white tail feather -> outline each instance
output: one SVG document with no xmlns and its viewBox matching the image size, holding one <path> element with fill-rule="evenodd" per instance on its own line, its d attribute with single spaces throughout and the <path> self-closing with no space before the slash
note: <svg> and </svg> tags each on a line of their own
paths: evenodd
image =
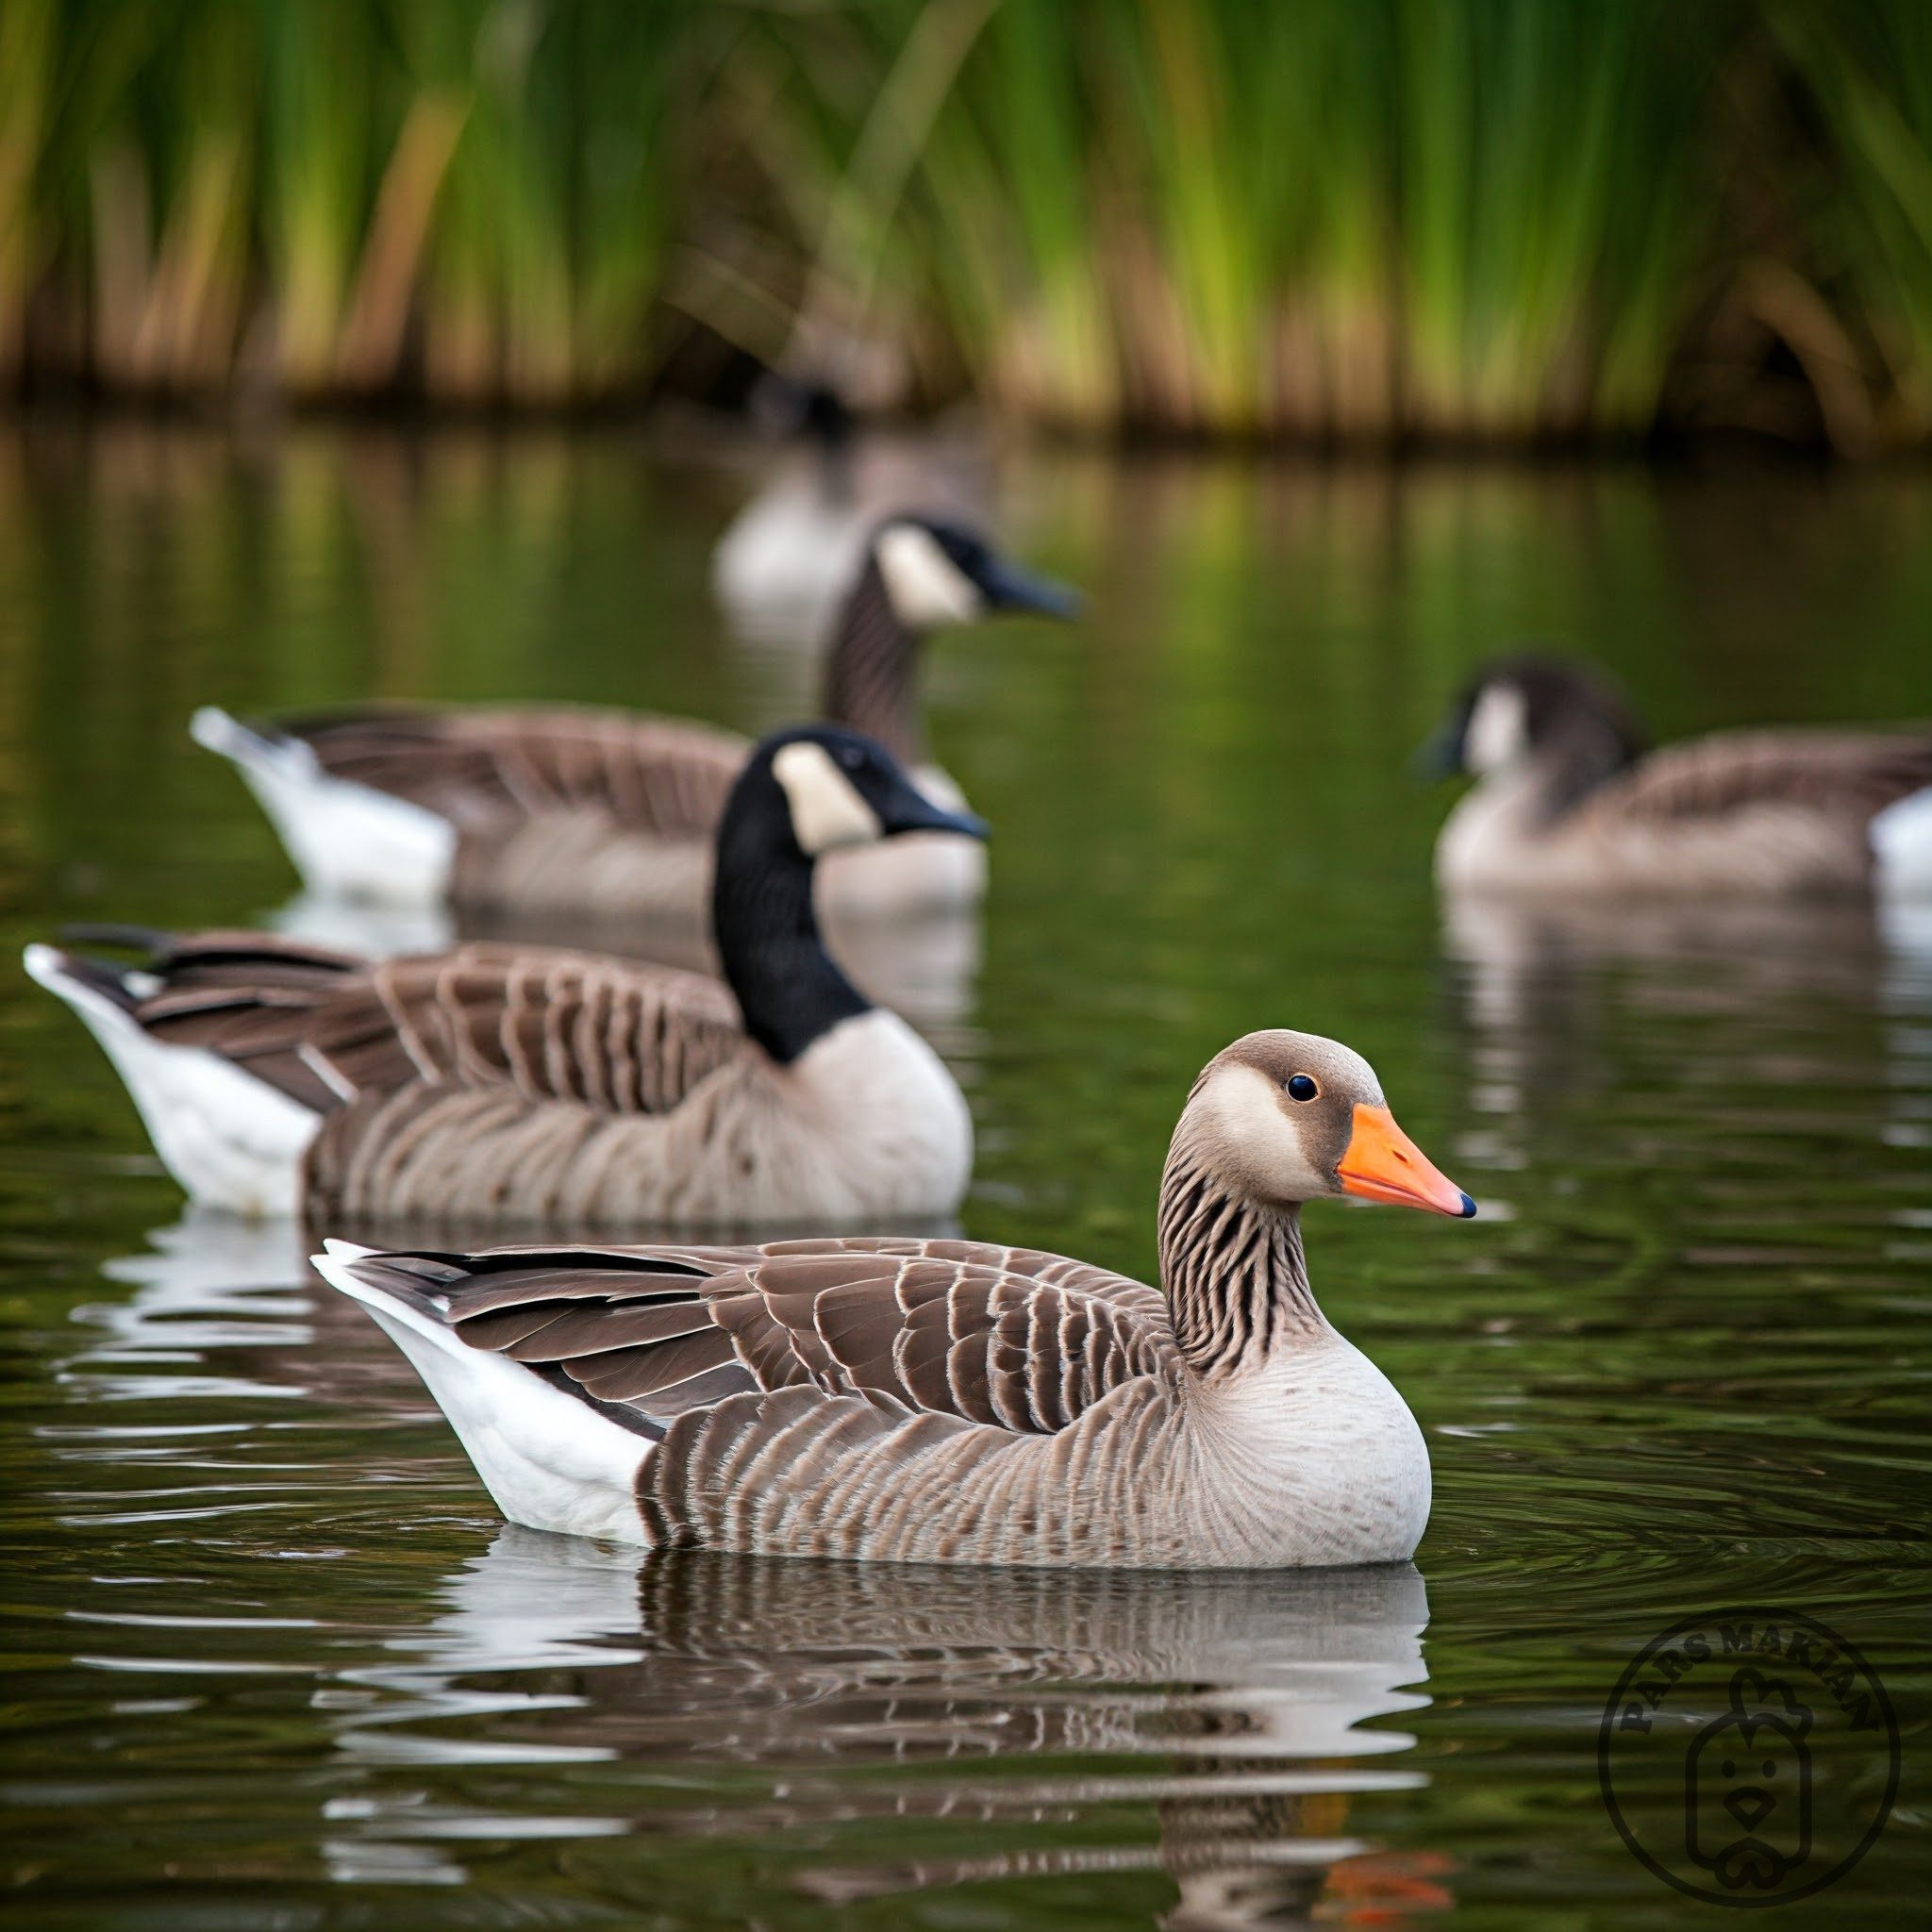
<svg viewBox="0 0 1932 1932">
<path fill-rule="evenodd" d="M 195 741 L 234 762 L 275 827 L 308 888 L 319 894 L 405 907 L 437 906 L 446 895 L 458 836 L 451 822 L 421 806 L 324 772 L 310 748 L 297 739 L 256 732 L 216 707 L 204 707 L 195 712 L 189 727 Z"/>
<path fill-rule="evenodd" d="M 58 996 L 83 1019 L 122 1076 L 163 1163 L 195 1201 L 245 1216 L 287 1216 L 298 1210 L 302 1160 L 321 1123 L 318 1114 L 210 1051 L 158 1041 L 115 1002 L 70 972 L 63 955 L 51 946 L 28 945 L 23 958 L 28 974 Z"/>
<path fill-rule="evenodd" d="M 1870 829 L 1878 891 L 1891 899 L 1932 899 L 1932 787 L 1903 797 L 1873 817 Z"/>
<path fill-rule="evenodd" d="M 361 1303 L 410 1360 L 447 1419 L 503 1515 L 528 1527 L 649 1545 L 636 1500 L 636 1479 L 652 1443 L 508 1357 L 469 1345 L 434 1317 L 359 1275 L 356 1264 L 376 1251 L 331 1239 L 312 1263 L 329 1284 Z"/>
</svg>

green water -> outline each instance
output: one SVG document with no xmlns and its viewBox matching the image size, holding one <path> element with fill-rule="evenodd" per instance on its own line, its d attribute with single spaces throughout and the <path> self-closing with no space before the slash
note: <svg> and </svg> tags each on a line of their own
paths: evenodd
<svg viewBox="0 0 1932 1932">
<path fill-rule="evenodd" d="M 0 1315 L 5 1322 L 8 1908 L 22 1928 L 1014 1925 L 1709 1924 L 1715 1909 L 1665 1888 L 1624 1850 L 1597 1792 L 1597 1717 L 1624 1662 L 1667 1624 L 1719 1604 L 1758 1602 L 1821 1617 L 1861 1649 L 1889 1686 L 1907 1737 L 1898 1810 L 1860 1867 L 1778 1924 L 1896 1917 L 1927 1892 L 1927 1262 L 1932 1259 L 1932 949 L 1869 922 L 1442 921 L 1425 864 L 1444 799 L 1409 784 L 1404 761 L 1468 663 L 1526 634 L 1592 649 L 1628 680 L 1660 736 L 1739 721 L 1894 718 L 1932 709 L 1932 483 L 1923 476 L 1711 476 L 1500 469 L 1319 473 L 1032 459 L 1006 472 L 1005 522 L 1026 556 L 1091 589 L 1083 627 L 998 626 L 939 646 L 929 685 L 937 747 L 996 830 L 982 958 L 933 1017 L 980 1124 L 968 1231 L 1149 1270 L 1153 1191 L 1170 1125 L 1197 1065 L 1237 1033 L 1273 1024 L 1339 1034 L 1371 1055 L 1406 1127 L 1485 1208 L 1473 1225 L 1343 1207 L 1308 1213 L 1310 1261 L 1324 1307 L 1393 1376 L 1429 1435 L 1438 1500 L 1414 1572 L 1323 1577 L 995 1577 L 682 1558 L 658 1565 L 502 1527 L 410 1372 L 371 1325 L 304 1275 L 294 1236 L 188 1218 L 104 1060 L 72 1017 L 0 962 Z M 708 592 L 709 550 L 747 487 L 730 465 L 670 462 L 625 441 L 45 430 L 0 435 L 0 935 L 6 953 L 72 919 L 237 923 L 276 910 L 293 880 L 232 774 L 182 735 L 196 703 L 272 709 L 359 695 L 591 698 L 757 724 L 801 703 L 798 659 L 726 644 Z M 1658 1785 L 1638 1823 L 1667 1836 L 1679 1796 Z M 1831 1768 L 1869 1791 L 1882 1766 Z"/>
</svg>

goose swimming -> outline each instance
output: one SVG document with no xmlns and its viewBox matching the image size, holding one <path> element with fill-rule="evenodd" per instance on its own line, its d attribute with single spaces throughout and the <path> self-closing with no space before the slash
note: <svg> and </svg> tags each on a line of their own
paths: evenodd
<svg viewBox="0 0 1932 1932">
<path fill-rule="evenodd" d="M 312 891 L 348 900 L 609 920 L 703 916 L 717 821 L 751 745 L 734 733 L 680 720 L 589 708 L 375 710 L 254 726 L 205 707 L 191 725 L 196 741 L 238 765 Z M 874 528 L 828 658 L 824 715 L 882 742 L 934 802 L 962 808 L 960 789 L 926 758 L 915 688 L 922 640 L 934 629 L 1008 611 L 1072 617 L 1078 602 L 1068 589 L 1021 570 L 967 529 L 931 519 L 901 514 Z M 984 855 L 977 841 L 942 836 L 842 857 L 828 866 L 823 887 L 828 910 L 890 912 L 974 902 L 984 892 Z"/>
<path fill-rule="evenodd" d="M 879 522 L 908 505 L 968 528 L 986 525 L 991 492 L 991 452 L 971 433 L 891 429 L 856 413 L 834 384 L 772 375 L 760 379 L 751 396 L 751 414 L 788 445 L 765 464 L 757 489 L 721 537 L 713 555 L 712 590 L 735 633 L 764 644 L 815 650 L 827 635 Z"/>
<path fill-rule="evenodd" d="M 1460 1217 L 1476 1210 L 1397 1127 L 1369 1063 L 1334 1041 L 1274 1030 L 1248 1035 L 1212 1060 L 1194 1085 L 1173 1138 L 1160 1188 L 1158 1289 L 1063 1256 L 963 1241 L 824 1238 L 742 1247 L 650 1246 L 383 1252 L 333 1241 L 315 1263 L 328 1281 L 365 1305 L 425 1377 L 504 1515 L 525 1525 L 645 1544 L 914 1561 L 1118 1567 L 1255 1567 L 1396 1561 L 1413 1553 L 1429 1515 L 1429 1457 L 1414 1420 L 1389 1380 L 1327 1323 L 1314 1300 L 1302 1248 L 1302 1204 L 1345 1194 Z"/>
<path fill-rule="evenodd" d="M 856 733 L 825 725 L 776 733 L 759 745 L 734 783 L 718 832 L 713 914 L 724 982 L 589 953 L 488 943 L 376 962 L 296 941 L 249 933 L 126 934 L 145 954 L 131 967 L 37 944 L 26 949 L 27 971 L 79 1012 L 123 1074 L 162 1159 L 193 1198 L 235 1212 L 636 1226 L 950 1215 L 969 1179 L 973 1131 L 963 1097 L 940 1058 L 900 1017 L 870 1005 L 824 951 L 812 905 L 812 868 L 824 852 L 921 831 L 983 837 L 980 822 L 928 801 L 884 749 Z"/>
<path fill-rule="evenodd" d="M 1435 865 L 1439 884 L 1453 891 L 1738 899 L 1752 896 L 1816 897 L 1859 893 L 1932 894 L 1932 727 L 1732 730 L 1649 752 L 1622 695 L 1591 668 L 1546 655 L 1525 654 L 1494 661 L 1475 677 L 1426 757 L 1437 772 L 1470 772 L 1478 782 L 1454 808 L 1438 839 Z"/>
</svg>

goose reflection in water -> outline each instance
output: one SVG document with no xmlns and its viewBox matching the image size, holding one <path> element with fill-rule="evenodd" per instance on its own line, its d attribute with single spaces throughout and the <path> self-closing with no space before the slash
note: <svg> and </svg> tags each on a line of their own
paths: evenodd
<svg viewBox="0 0 1932 1932">
<path fill-rule="evenodd" d="M 1443 1863 L 1378 1853 L 1363 1805 L 1424 1782 L 1398 1761 L 1413 1737 L 1375 1724 L 1424 1707 L 1425 1590 L 1413 1565 L 1306 1573 L 1062 1573 L 846 1564 L 683 1553 L 644 1561 L 584 1541 L 508 1527 L 444 1584 L 445 1610 L 395 1664 L 357 1677 L 383 1696 L 340 1722 L 339 1749 L 370 1765 L 558 1759 L 651 1766 L 653 1797 L 669 1769 L 687 1786 L 708 1766 L 762 1765 L 783 1774 L 750 1802 L 641 1814 L 622 1828 L 691 1837 L 809 1835 L 816 1842 L 915 1824 L 923 1846 L 950 1824 L 971 1843 L 961 1856 L 813 1857 L 791 1874 L 796 1887 L 827 1904 L 976 1882 L 1164 1870 L 1180 1894 L 1158 1923 L 1172 1928 L 1299 1924 L 1374 1904 L 1378 1917 L 1443 1902 Z M 376 1801 L 358 1820 L 358 1839 L 407 1841 L 425 1827 L 419 1811 Z M 1123 1829 L 1123 1807 L 1152 1807 L 1156 1834 Z M 878 1773 L 938 1766 L 947 1771 L 883 1781 Z M 608 1817 L 585 1822 L 591 1837 L 613 1828 Z M 454 1737 L 437 1727 L 481 1716 Z"/>
<path fill-rule="evenodd" d="M 1784 1124 L 1802 1127 L 1804 1088 L 1840 1080 L 1848 1057 L 1894 1066 L 1913 1057 L 1912 1031 L 1932 1010 L 1932 907 L 1747 902 L 1658 905 L 1457 893 L 1442 896 L 1443 950 L 1454 971 L 1469 1041 L 1473 1102 L 1487 1122 L 1454 1144 L 1457 1158 L 1504 1170 L 1531 1166 L 1541 1109 L 1552 1101 L 1641 1108 L 1643 1094 L 1631 1087 L 1631 1058 L 1657 1055 L 1657 1079 L 1702 1097 L 1671 1124 L 1708 1129 L 1724 1109 L 1760 1110 L 1766 1087 L 1801 1090 Z"/>
</svg>

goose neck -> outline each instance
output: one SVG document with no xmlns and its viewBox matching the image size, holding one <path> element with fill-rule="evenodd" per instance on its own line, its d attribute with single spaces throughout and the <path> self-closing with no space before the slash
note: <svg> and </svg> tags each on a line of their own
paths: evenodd
<svg viewBox="0 0 1932 1932">
<path fill-rule="evenodd" d="M 1306 1266 L 1298 1204 L 1261 1204 L 1232 1192 L 1184 1149 L 1178 1148 L 1169 1158 L 1160 1193 L 1158 1237 L 1161 1279 L 1182 1356 L 1196 1375 L 1211 1383 L 1230 1380 L 1263 1366 L 1274 1353 L 1326 1332 L 1327 1325 L 1314 1300 Z"/>
<path fill-rule="evenodd" d="M 730 811 L 721 831 L 712 895 L 712 920 L 722 973 L 738 1002 L 748 1036 L 781 1064 L 790 1065 L 832 1026 L 870 1009 L 870 1003 L 849 981 L 824 948 L 813 904 L 813 864 L 793 841 L 789 827 L 760 824 L 762 813 Z"/>
<path fill-rule="evenodd" d="M 827 718 L 874 737 L 903 763 L 913 766 L 924 760 L 924 746 L 915 691 L 920 640 L 894 608 L 876 558 L 869 558 L 843 608 L 827 667 L 824 709 Z"/>
</svg>

